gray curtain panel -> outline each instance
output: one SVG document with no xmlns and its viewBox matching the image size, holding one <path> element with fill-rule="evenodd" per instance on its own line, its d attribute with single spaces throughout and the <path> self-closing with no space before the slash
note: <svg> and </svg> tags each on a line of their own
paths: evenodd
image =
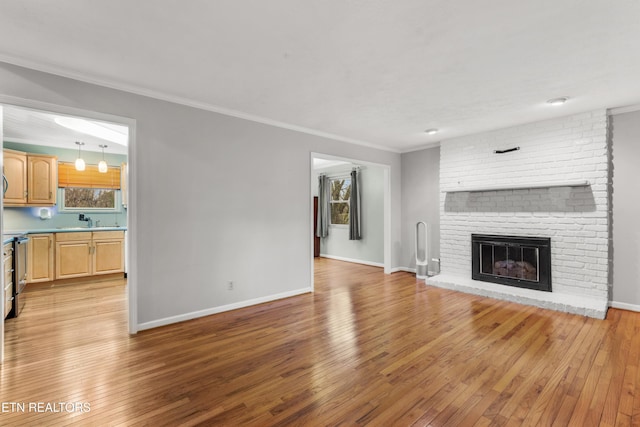
<svg viewBox="0 0 640 427">
<path fill-rule="evenodd" d="M 354 169 L 351 173 L 351 192 L 350 196 L 349 229 L 349 240 L 359 240 L 362 238 L 361 229 L 361 215 L 360 192 L 360 172 Z"/>
<path fill-rule="evenodd" d="M 318 211 L 316 229 L 316 236 L 324 238 L 328 236 L 330 216 L 330 196 L 329 181 L 328 177 L 324 175 L 320 175 L 318 178 Z"/>
</svg>

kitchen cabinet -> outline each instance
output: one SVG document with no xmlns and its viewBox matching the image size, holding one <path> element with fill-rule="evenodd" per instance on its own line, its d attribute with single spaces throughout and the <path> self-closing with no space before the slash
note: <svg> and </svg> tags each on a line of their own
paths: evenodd
<svg viewBox="0 0 640 427">
<path fill-rule="evenodd" d="M 26 153 L 5 149 L 3 152 L 3 173 L 6 180 L 4 184 L 6 189 L 4 196 L 4 205 L 23 205 L 27 203 L 27 158 Z"/>
<path fill-rule="evenodd" d="M 55 240 L 55 279 L 62 279 L 89 276 L 91 274 L 91 250 L 92 246 L 91 239 L 91 232 L 71 232 L 69 233 L 56 233 Z"/>
<path fill-rule="evenodd" d="M 27 203 L 40 206 L 51 205 L 56 205 L 57 174 L 57 158 L 52 156 L 40 155 L 35 155 L 29 154 L 27 157 L 28 174 L 27 179 Z"/>
<path fill-rule="evenodd" d="M 57 172 L 57 158 L 53 156 L 34 154 L 5 149 L 3 150 L 4 164 L 3 170 L 6 180 L 7 191 L 4 196 L 4 205 L 9 206 L 51 206 L 56 204 Z"/>
<path fill-rule="evenodd" d="M 97 232 L 80 232 L 56 233 L 55 240 L 55 279 L 63 279 L 124 272 L 124 231 L 99 231 Z"/>
<path fill-rule="evenodd" d="M 92 237 L 93 245 L 93 267 L 92 274 L 97 275 L 124 272 L 124 233 L 120 231 L 107 231 L 103 232 L 94 232 Z"/>
<path fill-rule="evenodd" d="M 41 234 L 29 234 L 30 241 L 28 247 L 28 263 L 27 282 L 32 283 L 45 282 L 54 280 L 54 237 L 53 233 L 45 233 Z"/>
<path fill-rule="evenodd" d="M 13 287 L 13 244 L 11 243 L 3 244 L 4 277 L 3 301 L 4 303 L 4 316 L 6 317 L 12 309 Z"/>
</svg>

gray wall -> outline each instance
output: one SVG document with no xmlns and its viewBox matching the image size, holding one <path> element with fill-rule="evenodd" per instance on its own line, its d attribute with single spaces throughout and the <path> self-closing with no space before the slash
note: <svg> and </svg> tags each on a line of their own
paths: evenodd
<svg viewBox="0 0 640 427">
<path fill-rule="evenodd" d="M 321 239 L 321 254 L 350 260 L 383 265 L 384 257 L 384 168 L 368 165 L 361 169 L 362 240 L 353 241 L 349 240 L 349 228 L 345 226 L 330 226 L 328 237 Z M 320 170 L 329 176 L 342 175 L 347 176 L 351 170 L 351 166 L 338 166 Z M 314 171 L 314 178 L 313 183 L 317 183 L 318 171 Z M 313 193 L 318 193 L 316 188 Z"/>
<path fill-rule="evenodd" d="M 138 323 L 158 322 L 171 317 L 306 289 L 311 285 L 311 230 L 310 153 L 315 152 L 383 164 L 391 166 L 391 227 L 392 267 L 399 265 L 400 229 L 400 155 L 262 124 L 47 74 L 0 62 L 0 94 L 132 118 L 138 121 L 131 174 L 137 176 L 137 193 L 129 208 L 137 208 L 137 229 L 129 229 L 137 235 L 137 247 L 132 255 L 137 260 L 138 306 Z M 226 282 L 234 280 L 235 290 L 228 292 Z"/>
<path fill-rule="evenodd" d="M 640 111 L 612 116 L 613 182 L 613 278 L 612 301 L 614 305 L 621 304 L 623 308 L 629 308 L 640 310 L 640 174 Z"/>
<path fill-rule="evenodd" d="M 402 154 L 401 160 L 402 164 L 402 235 L 401 266 L 408 268 L 415 269 L 415 226 L 418 221 L 423 221 L 430 225 L 429 258 L 440 258 L 440 230 L 439 225 L 440 221 L 439 206 L 440 201 L 439 176 L 440 148 L 436 147 Z M 430 262 L 429 269 L 438 268 L 436 263 Z"/>
</svg>

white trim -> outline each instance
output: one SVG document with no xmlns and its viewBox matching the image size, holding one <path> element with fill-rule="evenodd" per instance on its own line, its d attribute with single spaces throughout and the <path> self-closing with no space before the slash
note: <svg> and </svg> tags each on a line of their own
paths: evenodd
<svg viewBox="0 0 640 427">
<path fill-rule="evenodd" d="M 272 126 L 330 139 L 363 146 L 389 152 L 399 153 L 399 150 L 368 142 L 325 132 L 318 130 L 292 124 L 227 108 L 161 92 L 142 88 L 137 86 L 88 76 L 82 73 L 74 72 L 57 67 L 4 54 L 0 54 L 0 61 L 22 67 L 88 83 L 174 103 L 243 119 Z"/>
<path fill-rule="evenodd" d="M 386 166 L 383 171 L 383 177 L 384 193 L 383 197 L 384 213 L 384 235 L 383 239 L 384 261 L 384 274 L 391 274 L 392 259 L 391 236 L 391 211 L 392 213 L 391 204 L 391 166 Z"/>
<path fill-rule="evenodd" d="M 129 200 L 126 212 L 127 216 L 127 222 L 129 251 L 127 253 L 128 260 L 126 260 L 128 284 L 128 309 L 129 333 L 134 335 L 137 331 L 138 306 L 137 301 L 137 229 L 137 172 L 136 139 L 136 120 L 131 118 L 55 104 L 16 97 L 8 95 L 0 94 L 0 104 L 4 104 L 67 115 L 76 116 L 115 123 L 129 127 L 129 138 L 127 159 L 128 165 L 128 192 Z"/>
<path fill-rule="evenodd" d="M 637 104 L 633 105 L 621 107 L 618 107 L 609 109 L 607 112 L 608 115 L 615 115 L 627 113 L 631 112 L 640 111 L 640 104 Z"/>
<path fill-rule="evenodd" d="M 267 296 L 225 305 L 178 315 L 143 323 L 137 325 L 137 330 L 140 331 L 176 323 L 202 317 L 256 305 L 259 304 L 278 300 L 312 292 L 312 288 L 304 288 Z"/>
<path fill-rule="evenodd" d="M 349 224 L 336 224 L 330 223 L 329 226 L 329 228 L 346 229 L 350 228 L 349 227 Z"/>
<path fill-rule="evenodd" d="M 412 274 L 416 274 L 416 270 L 415 268 L 403 267 L 395 267 L 390 270 L 390 273 L 403 272 L 411 273 Z M 436 274 L 436 273 L 430 270 L 429 269 L 427 276 L 419 276 L 421 277 L 416 276 L 417 279 L 424 280 L 428 279 L 438 274 Z"/>
<path fill-rule="evenodd" d="M 314 268 L 315 246 L 315 233 L 316 225 L 314 219 L 314 186 L 319 184 L 313 180 L 314 168 L 314 153 L 310 151 L 309 158 L 309 163 L 310 165 L 308 179 L 310 187 L 309 188 L 309 222 L 311 225 L 311 235 L 309 252 L 308 257 L 310 275 L 309 282 L 311 288 L 311 292 L 314 292 L 315 288 L 314 277 L 315 272 Z"/>
<path fill-rule="evenodd" d="M 131 234 L 127 231 L 128 256 L 128 260 L 124 260 L 127 267 L 128 299 L 128 308 L 129 312 L 128 323 L 129 334 L 136 334 L 138 330 L 137 326 L 138 322 L 138 271 L 137 264 L 138 242 L 137 238 L 138 234 L 137 179 L 138 173 L 136 148 L 137 122 L 134 119 L 128 126 L 129 132 L 127 164 L 126 170 L 127 194 L 127 207 L 126 211 L 127 219 L 127 229 L 135 231 Z"/>
<path fill-rule="evenodd" d="M 384 268 L 384 263 L 381 263 L 369 261 L 343 257 L 320 253 L 320 257 L 337 260 L 347 262 L 360 264 L 377 267 Z"/>
<path fill-rule="evenodd" d="M 622 303 L 624 302 L 609 301 L 609 305 L 610 307 L 618 309 L 622 309 L 636 312 L 640 312 L 640 305 L 636 304 Z"/>
<path fill-rule="evenodd" d="M 5 312 L 4 314 L 5 298 L 4 293 L 5 285 L 4 280 L 5 276 L 4 273 L 0 279 L 0 318 L 2 322 L 0 326 L 0 366 L 4 360 L 4 326 Z M 4 140 L 3 137 L 3 105 L 0 103 L 0 149 L 3 149 Z M 0 240 L 4 241 L 4 233 L 5 229 L 3 221 L 4 220 L 3 215 L 0 214 Z M 0 169 L 4 171 L 4 156 L 0 156 Z M 0 212 L 4 212 L 3 198 L 0 198 Z M 5 271 L 4 262 L 4 256 L 0 263 L 0 270 Z M 4 181 L 1 185 L 4 191 Z"/>
<path fill-rule="evenodd" d="M 406 272 L 414 274 L 416 273 L 416 269 L 415 268 L 403 267 L 397 267 L 392 269 L 392 272 L 398 272 L 403 271 L 401 272 Z"/>
</svg>

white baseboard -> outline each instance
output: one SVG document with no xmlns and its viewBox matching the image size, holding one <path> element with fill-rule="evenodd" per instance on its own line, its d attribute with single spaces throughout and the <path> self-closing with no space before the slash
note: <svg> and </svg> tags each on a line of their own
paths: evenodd
<svg viewBox="0 0 640 427">
<path fill-rule="evenodd" d="M 636 312 L 640 312 L 640 305 L 634 304 L 625 303 L 613 301 L 609 301 L 609 306 L 613 308 L 622 309 Z"/>
<path fill-rule="evenodd" d="M 415 274 L 416 273 L 416 269 L 415 268 L 401 267 L 396 267 L 392 269 L 391 270 L 392 273 L 401 271 Z"/>
<path fill-rule="evenodd" d="M 392 269 L 391 268 L 391 273 L 402 271 L 414 274 L 416 274 L 416 268 L 402 267 L 396 267 Z M 419 279 L 424 280 L 431 277 L 436 275 L 437 274 L 432 271 L 428 271 L 427 276 L 423 277 L 419 277 Z"/>
<path fill-rule="evenodd" d="M 216 307 L 164 318 L 148 322 L 142 323 L 137 325 L 137 330 L 140 331 L 180 322 L 197 318 L 219 313 L 277 300 L 303 294 L 313 292 L 312 288 L 304 288 L 286 292 L 267 296 Z"/>
<path fill-rule="evenodd" d="M 322 254 L 321 252 L 320 257 L 322 257 L 342 261 L 361 264 L 366 265 L 378 267 L 384 267 L 384 263 L 379 263 L 361 260 L 331 255 L 327 254 Z"/>
</svg>

